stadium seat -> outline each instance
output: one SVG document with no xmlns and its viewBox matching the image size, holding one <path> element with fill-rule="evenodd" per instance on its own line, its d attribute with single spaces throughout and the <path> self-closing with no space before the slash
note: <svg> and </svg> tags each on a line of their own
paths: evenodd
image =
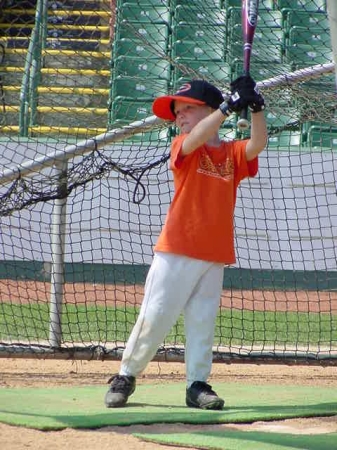
<svg viewBox="0 0 337 450">
<path fill-rule="evenodd" d="M 260 45 L 266 46 L 271 44 L 276 45 L 283 44 L 284 40 L 284 35 L 283 31 L 281 27 L 269 27 L 259 26 L 256 30 L 254 36 L 253 46 Z M 242 28 L 241 24 L 237 24 L 230 30 L 228 30 L 228 39 L 235 42 L 238 41 L 242 42 Z"/>
<path fill-rule="evenodd" d="M 322 12 L 311 12 L 307 11 L 303 10 L 291 10 L 286 13 L 284 20 L 284 24 L 285 32 L 289 34 L 289 31 L 292 27 L 297 26 L 308 28 L 308 29 L 313 27 L 321 29 L 327 33 L 329 29 L 329 21 L 326 13 Z"/>
<path fill-rule="evenodd" d="M 313 46 L 322 46 L 326 45 L 327 47 L 331 47 L 331 39 L 329 30 L 327 32 L 321 28 L 311 27 L 309 28 L 297 26 L 294 26 L 290 28 L 288 35 L 287 44 L 288 45 L 305 44 Z"/>
<path fill-rule="evenodd" d="M 288 127 L 293 126 L 294 128 L 298 127 L 300 116 L 299 110 L 297 108 L 285 107 L 281 106 L 283 105 L 279 105 L 273 106 L 269 105 L 269 108 L 266 109 L 265 115 L 268 129 L 281 129 L 287 126 Z"/>
<path fill-rule="evenodd" d="M 188 7 L 193 6 L 192 7 L 196 6 L 196 1 L 194 0 L 171 0 L 170 3 L 171 8 L 173 11 L 177 7 L 181 5 L 190 6 Z M 202 7 L 205 8 L 220 8 L 221 6 L 221 0 L 203 0 L 202 3 Z"/>
<path fill-rule="evenodd" d="M 282 28 L 283 23 L 283 19 L 282 12 L 263 8 L 259 10 L 257 25 L 258 28 Z M 227 14 L 227 25 L 228 33 L 237 25 L 241 26 L 242 22 L 242 15 L 241 8 L 237 7 L 233 7 L 228 9 Z"/>
<path fill-rule="evenodd" d="M 149 58 L 145 59 L 141 57 L 120 56 L 114 60 L 114 71 L 115 75 L 120 76 L 132 76 L 140 78 L 144 77 L 146 79 L 154 78 L 157 79 L 163 79 L 169 81 L 171 73 L 171 67 L 169 62 L 163 59 L 153 58 Z"/>
<path fill-rule="evenodd" d="M 193 7 L 188 5 L 183 4 L 176 7 L 172 22 L 173 26 L 178 23 L 197 23 L 201 28 L 204 24 L 207 25 L 213 25 L 218 24 L 222 25 L 226 24 L 226 12 L 218 8 Z"/>
<path fill-rule="evenodd" d="M 225 45 L 225 41 L 226 37 L 227 29 L 225 24 L 209 25 L 201 25 L 197 23 L 189 23 L 181 22 L 176 24 L 172 28 L 172 33 L 173 43 L 175 40 L 190 41 L 203 45 Z"/>
<path fill-rule="evenodd" d="M 131 100 L 145 100 L 150 101 L 158 96 L 167 94 L 168 90 L 168 83 L 166 80 L 150 79 L 139 78 L 127 76 L 122 76 L 118 75 L 113 79 L 112 86 L 112 98 L 115 98 L 119 96 L 122 96 Z"/>
<path fill-rule="evenodd" d="M 274 148 L 284 148 L 289 150 L 289 147 L 294 147 L 298 148 L 301 144 L 302 135 L 301 131 L 289 131 L 284 131 L 269 135 L 268 140 L 267 148 L 271 147 Z"/>
<path fill-rule="evenodd" d="M 164 128 L 160 130 L 154 130 L 147 132 L 143 132 L 132 135 L 130 137 L 123 140 L 124 143 L 133 143 L 138 145 L 136 146 L 142 145 L 153 146 L 158 146 L 161 142 L 161 145 L 165 146 L 169 145 L 171 139 L 170 128 Z M 109 125 L 109 129 L 120 128 L 130 124 L 130 121 L 118 121 L 116 122 L 111 122 Z"/>
<path fill-rule="evenodd" d="M 113 58 L 114 60 L 120 56 L 139 57 L 147 58 L 152 57 L 161 57 L 166 54 L 166 46 L 164 46 L 160 43 L 156 44 L 148 45 L 142 42 L 137 43 L 132 39 L 124 38 L 115 40 L 113 47 Z"/>
<path fill-rule="evenodd" d="M 177 64 L 174 68 L 173 73 L 173 82 L 175 86 L 179 85 L 188 80 L 200 78 L 204 78 L 216 84 L 219 83 L 223 84 L 231 82 L 231 67 L 228 63 L 213 61 L 203 61 L 183 59 L 176 59 Z"/>
<path fill-rule="evenodd" d="M 320 45 L 315 46 L 304 44 L 294 44 L 285 47 L 285 61 L 291 65 L 294 71 L 295 69 L 307 67 L 313 65 L 331 63 L 333 60 L 333 56 L 331 48 L 324 46 Z"/>
<path fill-rule="evenodd" d="M 271 61 L 282 62 L 284 47 L 284 37 L 283 30 L 280 28 L 259 27 L 256 31 L 252 49 L 252 56 L 256 58 L 255 62 L 260 61 Z M 241 25 L 236 25 L 229 34 L 227 39 L 228 45 L 227 44 L 228 56 L 227 61 L 232 61 L 237 58 L 242 59 L 243 52 L 242 39 L 242 29 Z"/>
<path fill-rule="evenodd" d="M 297 9 L 301 11 L 305 10 L 306 11 L 310 11 L 317 12 L 326 11 L 326 0 L 275 0 L 275 8 L 282 10 L 295 10 Z"/>
<path fill-rule="evenodd" d="M 243 0 L 223 0 L 222 3 L 221 7 L 227 10 L 228 8 L 233 7 L 240 7 L 241 9 L 242 1 Z M 260 0 L 259 3 L 259 7 L 262 8 L 269 9 L 273 9 L 274 4 L 274 0 Z"/>
<path fill-rule="evenodd" d="M 129 142 L 134 143 L 140 145 L 140 144 L 150 146 L 158 146 L 159 144 L 164 146 L 168 146 L 170 142 L 171 138 L 170 129 L 168 128 L 164 128 L 160 130 L 153 130 L 153 131 L 136 134 L 125 140 L 125 142 Z"/>
<path fill-rule="evenodd" d="M 252 77 L 257 81 L 261 81 L 269 79 L 279 75 L 283 75 L 291 71 L 291 66 L 282 62 L 282 63 L 273 62 L 272 64 L 268 61 L 254 61 L 250 68 L 250 72 Z M 233 79 L 243 74 L 243 65 L 242 58 L 236 60 L 232 63 Z"/>
<path fill-rule="evenodd" d="M 202 44 L 191 41 L 178 40 L 173 42 L 172 47 L 172 56 L 175 61 L 176 58 L 183 59 L 193 59 L 201 61 L 225 61 L 225 47 L 221 42 L 216 45 L 212 42 Z"/>
<path fill-rule="evenodd" d="M 273 45 L 268 45 L 267 43 L 264 45 L 253 45 L 251 53 L 252 63 L 251 62 L 252 67 L 255 63 L 277 63 L 279 64 L 283 62 L 283 44 Z M 243 59 L 243 49 L 242 42 L 239 41 L 232 43 L 228 46 L 228 52 L 226 58 L 226 62 L 235 62 Z"/>
<path fill-rule="evenodd" d="M 154 7 L 165 7 L 169 6 L 170 0 L 128 0 L 128 2 L 126 3 L 132 4 L 136 6 L 140 6 L 149 8 Z M 118 9 L 122 7 L 125 2 L 124 0 L 117 0 L 117 7 Z"/>
<path fill-rule="evenodd" d="M 200 24 L 194 23 L 189 24 L 183 23 L 179 23 L 172 28 L 172 55 L 175 59 L 176 57 L 191 58 L 190 51 L 187 47 L 193 47 L 194 57 L 198 58 L 204 54 L 203 58 L 211 60 L 223 60 L 225 53 L 226 31 L 226 25 L 204 25 L 200 28 Z"/>
<path fill-rule="evenodd" d="M 140 42 L 144 43 L 148 42 L 151 45 L 155 43 L 162 48 L 166 49 L 168 45 L 169 28 L 167 24 L 163 23 L 155 24 L 150 23 L 146 24 L 138 22 L 129 22 L 125 20 L 117 22 L 115 33 L 115 39 L 131 39 L 135 42 Z"/>
<path fill-rule="evenodd" d="M 128 97 L 118 96 L 113 100 L 112 105 L 110 117 L 110 123 L 114 123 L 118 124 L 125 125 L 137 120 L 141 120 L 153 115 L 152 108 L 152 101 L 139 101 L 133 100 L 131 101 Z"/>
<path fill-rule="evenodd" d="M 257 23 L 257 28 L 265 27 L 274 28 L 278 28 L 282 27 L 283 23 L 283 17 L 281 12 L 276 10 L 272 10 L 263 8 L 259 8 L 259 11 Z"/>
<path fill-rule="evenodd" d="M 309 147 L 325 147 L 329 149 L 337 150 L 337 127 L 333 127 L 326 124 L 320 124 L 318 125 L 313 125 L 309 127 L 307 134 L 307 140 L 306 142 Z"/>
<path fill-rule="evenodd" d="M 118 19 L 116 20 L 126 20 L 127 22 L 150 23 L 164 23 L 169 25 L 171 16 L 170 14 L 170 10 L 168 6 L 156 6 L 148 5 L 150 6 L 136 4 L 127 2 L 122 4 L 119 10 Z"/>
</svg>

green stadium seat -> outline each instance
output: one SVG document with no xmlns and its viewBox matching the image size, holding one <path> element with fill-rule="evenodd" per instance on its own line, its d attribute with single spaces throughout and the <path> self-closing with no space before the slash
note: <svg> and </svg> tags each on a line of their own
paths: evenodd
<svg viewBox="0 0 337 450">
<path fill-rule="evenodd" d="M 136 134 L 124 141 L 137 144 L 142 144 L 143 147 L 145 143 L 150 147 L 161 145 L 166 145 L 168 146 L 171 140 L 171 134 L 169 128 L 165 128 L 160 130 L 155 130 L 148 132 Z"/>
<path fill-rule="evenodd" d="M 172 47 L 172 56 L 175 61 L 176 58 L 183 59 L 193 59 L 201 61 L 225 61 L 225 49 L 224 45 L 220 42 L 216 45 L 212 42 L 199 44 L 192 41 L 177 40 L 173 42 Z"/>
<path fill-rule="evenodd" d="M 282 45 L 284 42 L 284 33 L 282 27 L 273 28 L 260 26 L 256 29 L 254 37 L 253 46 L 264 45 L 262 46 L 273 45 Z M 232 29 L 228 31 L 228 39 L 235 42 L 238 41 L 242 42 L 242 28 L 241 24 L 236 24 Z"/>
<path fill-rule="evenodd" d="M 135 134 L 123 140 L 124 143 L 137 144 L 138 148 L 140 144 L 144 147 L 144 145 L 151 146 L 158 146 L 160 143 L 164 146 L 168 146 L 170 142 L 171 138 L 170 129 L 166 128 L 159 130 L 153 130 L 149 132 L 143 132 Z M 113 122 L 109 125 L 109 129 L 120 128 L 126 125 L 129 125 L 130 122 Z"/>
<path fill-rule="evenodd" d="M 185 6 L 194 7 L 196 6 L 196 1 L 194 0 L 171 0 L 170 3 L 171 8 L 173 11 L 177 7 L 181 5 Z M 203 0 L 202 3 L 202 7 L 205 8 L 220 8 L 221 6 L 221 0 Z"/>
<path fill-rule="evenodd" d="M 262 62 L 260 61 L 254 61 L 250 68 L 250 72 L 252 77 L 257 81 L 261 81 L 269 79 L 279 75 L 283 75 L 291 71 L 291 66 L 282 62 L 282 63 L 273 62 L 272 64 L 267 61 Z M 243 74 L 243 63 L 242 58 L 240 60 L 236 60 L 232 63 L 233 79 Z"/>
<path fill-rule="evenodd" d="M 141 101 L 131 100 L 127 97 L 119 96 L 113 100 L 112 105 L 110 119 L 110 123 L 117 123 L 125 125 L 130 123 L 134 121 L 141 120 L 153 115 L 152 108 L 152 101 Z"/>
<path fill-rule="evenodd" d="M 273 45 L 268 45 L 267 43 L 264 45 L 257 45 L 253 44 L 251 55 L 252 61 L 251 65 L 253 66 L 256 62 L 263 63 L 277 63 L 279 64 L 283 62 L 283 44 Z M 228 47 L 228 52 L 226 58 L 226 62 L 235 62 L 243 59 L 243 49 L 242 42 L 232 42 Z"/>
<path fill-rule="evenodd" d="M 168 6 L 155 6 L 149 5 L 149 6 L 126 2 L 122 4 L 118 12 L 117 25 L 119 20 L 126 20 L 127 22 L 150 23 L 165 23 L 169 25 L 171 19 L 170 10 Z"/>
<path fill-rule="evenodd" d="M 326 11 L 326 0 L 275 0 L 275 8 L 282 10 L 297 10 L 295 9 L 301 10 L 317 12 Z"/>
<path fill-rule="evenodd" d="M 147 79 L 149 78 L 162 79 L 169 81 L 171 73 L 171 66 L 169 62 L 163 59 L 151 58 L 144 59 L 140 57 L 121 56 L 116 58 L 114 62 L 114 71 L 115 75 L 120 76 L 134 76 L 139 78 L 143 77 Z"/>
<path fill-rule="evenodd" d="M 333 62 L 333 57 L 332 50 L 326 46 L 315 46 L 304 44 L 294 44 L 285 47 L 285 61 L 292 66 L 293 70 L 319 64 L 324 64 Z"/>
<path fill-rule="evenodd" d="M 158 96 L 167 94 L 169 86 L 168 85 L 168 81 L 164 80 L 152 79 L 148 79 L 124 76 L 118 76 L 113 78 L 112 85 L 112 94 L 113 98 L 120 96 L 122 96 L 131 100 L 145 100 L 150 101 Z"/>
<path fill-rule="evenodd" d="M 315 124 L 317 125 L 312 125 L 308 128 L 307 132 L 306 145 L 312 148 L 318 148 L 322 147 L 327 148 L 334 150 L 337 150 L 337 127 L 330 126 L 327 124 Z"/>
<path fill-rule="evenodd" d="M 173 42 L 178 40 L 185 41 L 189 41 L 203 45 L 210 46 L 208 45 L 224 46 L 226 41 L 227 28 L 225 24 L 207 25 L 202 25 L 195 23 L 186 24 L 185 22 L 181 22 L 183 23 L 178 23 L 172 27 L 172 34 Z"/>
<path fill-rule="evenodd" d="M 290 28 L 288 35 L 287 44 L 288 45 L 305 44 L 313 46 L 324 46 L 331 47 L 331 42 L 330 31 L 327 32 L 321 28 L 309 27 L 311 28 L 302 27 L 298 26 L 294 26 Z"/>
<path fill-rule="evenodd" d="M 240 7 L 241 9 L 242 1 L 243 0 L 223 0 L 222 3 L 221 7 L 225 9 L 227 9 L 231 7 Z M 259 3 L 259 7 L 262 8 L 269 9 L 273 9 L 274 5 L 274 0 L 260 0 Z"/>
<path fill-rule="evenodd" d="M 113 55 L 114 61 L 118 56 L 140 57 L 147 58 L 151 57 L 153 58 L 157 57 L 161 57 L 166 54 L 166 47 L 161 45 L 161 43 L 149 45 L 146 45 L 146 43 L 140 42 L 138 43 L 131 39 L 124 38 L 115 40 L 113 48 Z"/>
<path fill-rule="evenodd" d="M 170 2 L 170 0 L 128 0 L 128 2 L 126 3 L 132 4 L 136 6 L 143 6 L 148 8 L 155 7 L 165 7 L 169 6 Z M 117 7 L 120 8 L 125 4 L 125 0 L 117 0 Z"/>
<path fill-rule="evenodd" d="M 173 26 L 178 23 L 198 23 L 201 28 L 204 25 L 213 25 L 218 24 L 222 25 L 226 24 L 226 12 L 218 8 L 193 7 L 185 4 L 181 5 L 178 5 L 175 10 L 172 22 Z"/>
<path fill-rule="evenodd" d="M 282 28 L 283 24 L 283 19 L 282 12 L 274 10 L 266 9 L 259 9 L 259 13 L 258 17 L 257 26 L 259 28 Z M 241 8 L 233 7 L 228 9 L 227 14 L 227 25 L 228 33 L 230 33 L 233 28 L 237 25 L 241 26 L 242 22 L 242 15 Z"/>
<path fill-rule="evenodd" d="M 298 148 L 301 144 L 302 135 L 301 131 L 290 131 L 286 130 L 284 131 L 269 135 L 268 140 L 267 148 L 277 148 L 289 150 L 289 147 L 294 147 Z"/>
<path fill-rule="evenodd" d="M 297 108 L 292 108 L 287 106 L 285 107 L 280 105 L 274 106 L 269 105 L 269 108 L 266 109 L 265 115 L 268 129 L 281 129 L 287 126 L 288 127 L 292 126 L 295 128 L 299 126 L 300 113 Z"/>
<path fill-rule="evenodd" d="M 285 16 L 284 23 L 285 32 L 288 33 L 292 27 L 297 26 L 304 27 L 308 29 L 313 28 L 317 28 L 321 29 L 326 32 L 330 31 L 329 30 L 329 21 L 326 13 L 322 12 L 311 12 L 307 11 L 303 10 L 295 10 L 287 11 Z"/>
<path fill-rule="evenodd" d="M 176 88 L 183 83 L 192 79 L 204 78 L 216 85 L 220 83 L 222 84 L 228 84 L 231 80 L 231 66 L 225 62 L 208 61 L 202 62 L 204 61 L 181 59 L 176 59 L 177 64 L 174 68 L 173 73 L 173 83 L 175 88 Z"/>
<path fill-rule="evenodd" d="M 260 27 L 256 29 L 252 50 L 252 55 L 254 58 L 254 62 L 261 61 L 271 61 L 282 62 L 284 50 L 284 34 L 282 28 L 276 28 Z M 228 55 L 227 60 L 233 61 L 238 58 L 239 59 L 243 59 L 242 34 L 242 29 L 241 25 L 236 25 L 232 30 L 227 39 L 228 45 L 227 44 Z"/>
<path fill-rule="evenodd" d="M 115 35 L 115 39 L 131 39 L 136 42 L 148 43 L 152 45 L 155 43 L 157 45 L 161 48 L 166 50 L 168 46 L 169 36 L 169 28 L 167 24 L 163 23 L 156 24 L 148 23 L 147 24 L 136 22 L 129 22 L 125 20 L 119 21 L 116 26 Z"/>
</svg>

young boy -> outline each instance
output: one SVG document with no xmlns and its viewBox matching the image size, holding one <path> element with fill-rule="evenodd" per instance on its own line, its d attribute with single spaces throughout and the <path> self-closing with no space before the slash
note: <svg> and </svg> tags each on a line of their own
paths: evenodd
<svg viewBox="0 0 337 450">
<path fill-rule="evenodd" d="M 237 187 L 242 179 L 256 175 L 258 168 L 257 156 L 264 149 L 267 139 L 267 130 L 263 112 L 264 100 L 251 77 L 241 76 L 231 84 L 231 95 L 226 102 L 220 91 L 214 86 L 203 80 L 195 80 L 185 84 L 175 94 L 157 98 L 153 104 L 153 113 L 163 119 L 174 120 L 181 133 L 172 142 L 170 167 L 173 172 L 175 192 L 165 223 L 154 250 L 154 258 L 146 280 L 144 297 L 139 316 L 126 345 L 119 374 L 111 377 L 109 389 L 105 397 L 106 407 L 120 407 L 125 405 L 129 397 L 135 390 L 136 378 L 146 367 L 183 310 L 184 314 L 186 342 L 185 347 L 186 381 L 186 404 L 190 407 L 219 410 L 223 408 L 224 402 L 207 383 L 211 370 L 215 322 L 221 296 L 224 265 L 235 263 L 233 222 Z M 247 106 L 252 110 L 251 139 L 226 142 L 219 140 L 219 127 L 232 112 L 239 112 Z"/>
</svg>

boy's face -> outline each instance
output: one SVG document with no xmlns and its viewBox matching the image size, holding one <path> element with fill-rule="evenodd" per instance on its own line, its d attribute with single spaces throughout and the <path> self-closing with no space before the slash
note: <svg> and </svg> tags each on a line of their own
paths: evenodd
<svg viewBox="0 0 337 450">
<path fill-rule="evenodd" d="M 174 112 L 176 116 L 176 120 L 175 121 L 177 126 L 181 131 L 183 133 L 189 133 L 198 122 L 207 116 L 212 112 L 212 108 L 206 105 L 198 105 L 191 103 L 176 100 L 174 103 Z"/>
</svg>

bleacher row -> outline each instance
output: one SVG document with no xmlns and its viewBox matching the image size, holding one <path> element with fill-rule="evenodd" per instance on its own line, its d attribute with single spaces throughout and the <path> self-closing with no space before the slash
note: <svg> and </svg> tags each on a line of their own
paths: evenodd
<svg viewBox="0 0 337 450">
<path fill-rule="evenodd" d="M 241 0 L 205 0 L 201 3 L 189 0 L 142 0 L 125 2 L 118 0 L 112 56 L 113 72 L 110 108 L 110 123 L 123 125 L 150 115 L 153 97 L 174 91 L 184 80 L 199 77 L 205 77 L 221 87 L 227 86 L 230 81 L 242 73 L 242 45 Z M 312 65 L 327 63 L 333 61 L 328 20 L 325 0 L 260 0 L 258 23 L 253 46 L 251 69 L 252 76 L 258 81 L 283 73 Z M 334 86 L 334 76 L 324 78 L 328 86 Z M 270 115 L 270 121 L 275 121 L 275 115 Z"/>
</svg>

